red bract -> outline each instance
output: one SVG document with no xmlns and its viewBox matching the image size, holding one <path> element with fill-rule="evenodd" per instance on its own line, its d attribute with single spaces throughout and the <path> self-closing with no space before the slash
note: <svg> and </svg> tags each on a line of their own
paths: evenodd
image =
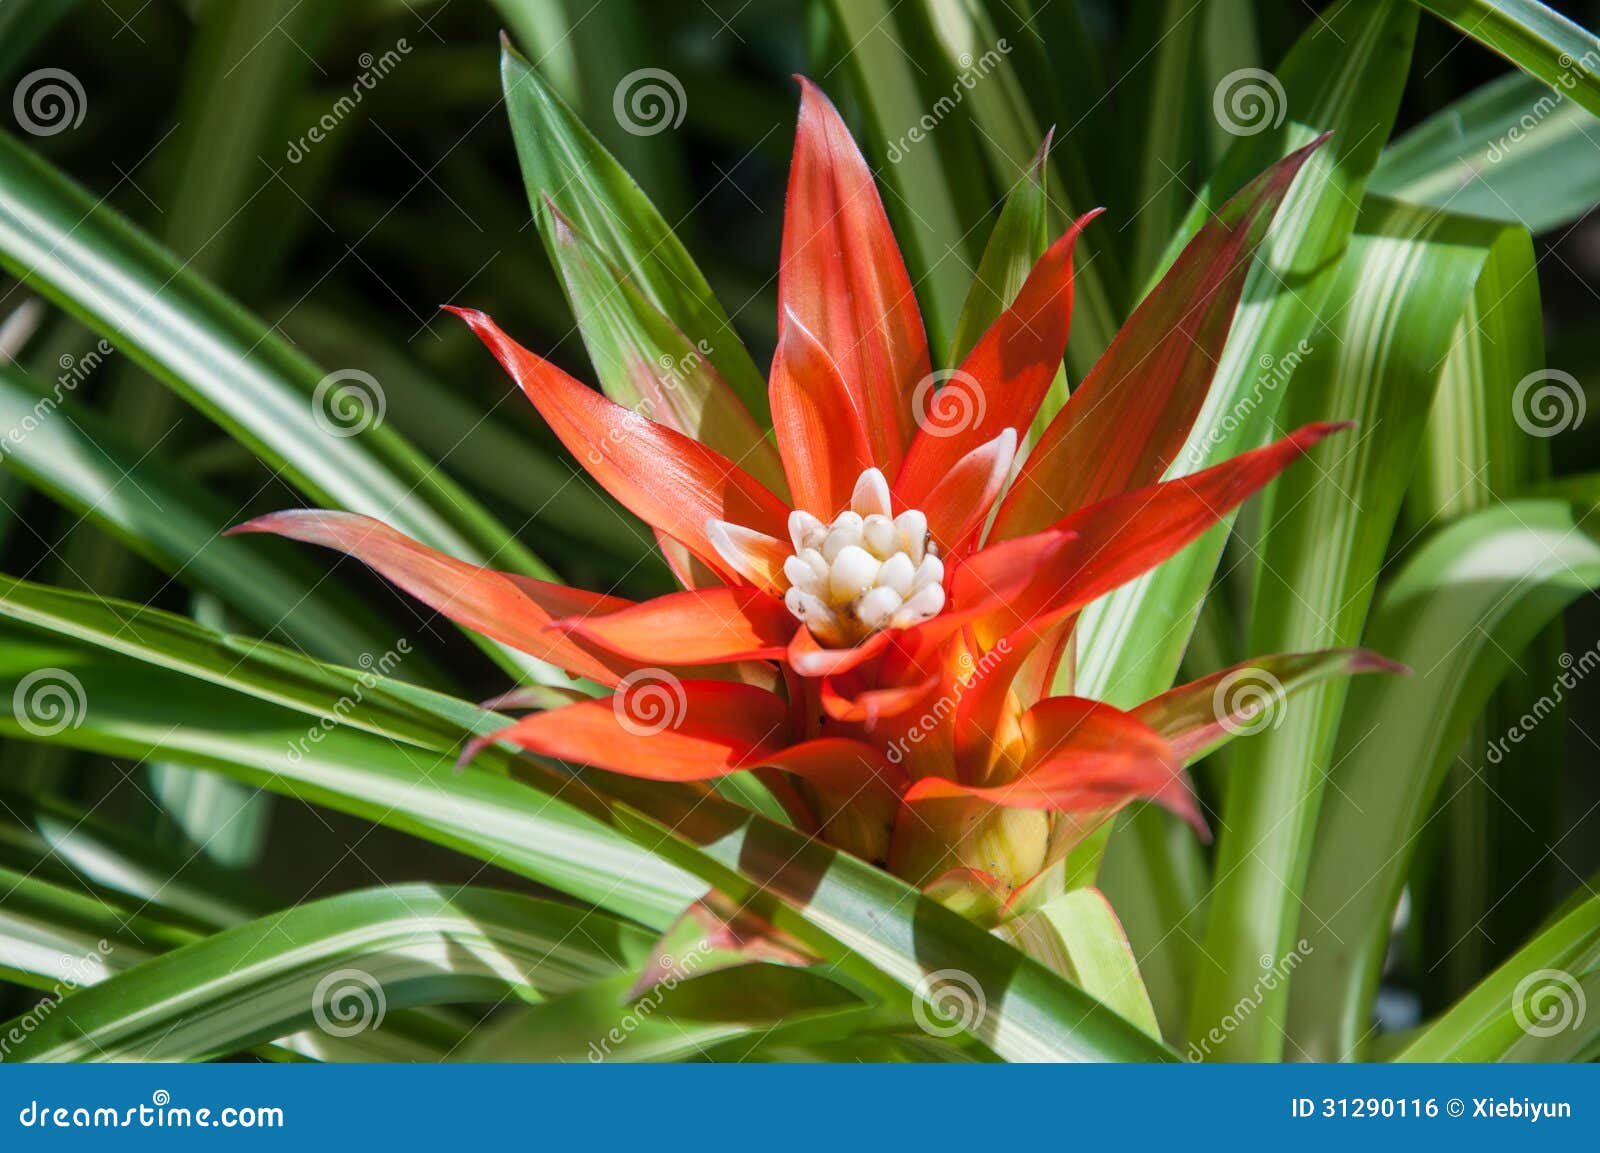
<svg viewBox="0 0 1600 1153">
<path fill-rule="evenodd" d="M 1071 675 L 1073 619 L 1087 604 L 1174 555 L 1340 425 L 1317 425 L 1193 475 L 1162 481 L 1206 397 L 1252 259 L 1297 171 L 1320 141 L 1285 158 L 1244 188 L 1189 243 L 1030 452 L 1021 443 L 1063 358 L 1072 305 L 1072 244 L 1093 213 L 1078 220 L 1041 257 L 1014 300 L 953 373 L 933 373 L 916 300 L 868 168 L 831 103 L 805 81 L 788 197 L 779 285 L 780 329 L 769 385 L 774 437 L 792 506 L 752 474 L 772 475 L 769 445 L 757 438 L 749 468 L 675 426 L 670 406 L 650 421 L 595 392 L 512 340 L 481 312 L 456 308 L 593 478 L 715 579 L 641 604 L 477 568 L 441 555 L 369 518 L 338 512 L 282 512 L 240 526 L 326 545 L 357 557 L 456 622 L 615 690 L 614 695 L 528 716 L 492 737 L 544 755 L 650 780 L 696 781 L 756 769 L 798 825 L 921 884 L 952 877 L 1006 893 L 1042 874 L 1099 822 L 1132 800 L 1154 800 L 1206 831 L 1183 765 L 1237 730 L 1210 677 L 1130 711 L 1049 691 Z M 1250 664 L 1269 680 L 1381 667 L 1379 658 L 1343 652 L 1267 658 Z M 556 222 L 571 245 L 588 244 L 565 219 Z"/>
</svg>

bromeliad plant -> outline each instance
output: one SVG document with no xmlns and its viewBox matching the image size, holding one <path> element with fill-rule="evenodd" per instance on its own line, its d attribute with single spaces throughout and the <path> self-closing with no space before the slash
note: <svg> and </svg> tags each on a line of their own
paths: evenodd
<svg viewBox="0 0 1600 1153">
<path fill-rule="evenodd" d="M 440 84 L 477 60 L 434 38 L 492 17 L 461 3 L 419 35 L 426 2 L 344 16 L 329 5 L 267 0 L 183 7 L 196 23 L 176 132 L 124 203 L 160 235 L 147 235 L 66 170 L 104 173 L 116 139 L 151 140 L 148 100 L 104 100 L 45 139 L 0 133 L 0 350 L 0 545 L 15 576 L 0 578 L 0 991 L 0 1058 L 742 1060 L 1592 1059 L 1600 1050 L 1600 898 L 1571 884 L 1584 832 L 1564 819 L 1559 693 L 1570 687 L 1558 612 L 1600 582 L 1593 474 L 1547 486 L 1549 414 L 1584 406 L 1546 366 L 1534 235 L 1567 226 L 1594 207 L 1600 41 L 1532 1 L 1342 0 L 1285 17 L 1281 4 L 807 0 L 807 30 L 734 45 L 710 6 L 605 0 L 555 41 L 522 0 L 493 0 L 538 67 L 506 46 L 501 89 L 529 199 L 485 176 L 510 157 L 474 84 Z M 777 278 L 730 318 L 711 288 L 761 282 L 735 229 L 691 259 L 691 232 L 723 216 L 675 185 L 686 139 L 743 154 L 740 191 L 783 169 L 790 103 L 770 104 L 800 42 L 846 116 L 803 81 Z M 315 149 L 263 174 L 307 107 L 347 106 L 305 63 L 374 28 L 417 42 Z M 1428 118 L 1391 143 L 1424 11 L 1504 55 L 1520 69 L 1441 107 L 1437 95 L 1480 64 L 1447 53 L 1405 102 Z M 488 660 L 360 599 L 313 554 L 273 535 L 339 549 L 456 623 Z M 407 319 L 351 307 L 354 264 L 399 286 L 444 286 L 488 310 L 416 319 L 440 337 L 394 351 Z M 47 29 L 68 4 L 6 0 L 0 75 L 58 77 Z M 360 139 L 383 122 L 378 151 L 457 209 L 419 217 Z M 468 857 L 467 885 L 401 884 L 364 854 L 376 839 L 407 853 L 406 876 L 436 877 Z M 598 391 L 512 340 L 551 352 L 575 318 Z M 692 119 L 641 126 L 626 85 L 643 77 Z M 294 236 L 315 204 L 314 235 L 361 236 L 330 271 Z M 511 390 L 479 340 L 534 404 L 539 420 L 490 411 Z M 512 236 L 530 208 L 551 266 Z M 732 325 L 777 353 L 761 372 Z M 320 810 L 363 823 L 342 839 Z M 1140 61 L 1112 83 L 1100 59 Z"/>
<path fill-rule="evenodd" d="M 1320 140 L 1286 157 L 1244 188 L 1196 235 L 1031 449 L 1021 445 L 1065 355 L 1072 298 L 1073 245 L 1091 212 L 1051 245 L 953 374 L 934 374 L 915 295 L 867 166 L 832 104 L 805 80 L 788 192 L 779 283 L 780 333 L 768 387 L 775 445 L 709 364 L 687 386 L 662 378 L 648 349 L 636 349 L 630 366 L 645 403 L 631 410 L 600 396 L 507 336 L 482 312 L 456 308 L 591 476 L 659 535 L 686 590 L 639 604 L 464 564 L 368 517 L 333 511 L 289 511 L 258 518 L 234 531 L 274 533 L 347 552 L 456 622 L 617 692 L 534 714 L 474 744 L 508 741 L 534 753 L 651 780 L 700 781 L 755 770 L 796 825 L 990 921 L 1054 896 L 1064 888 L 1058 866 L 1082 839 L 1131 800 L 1157 801 L 1207 833 L 1182 765 L 1227 740 L 1260 701 L 1216 697 L 1225 673 L 1177 688 L 1131 711 L 1051 690 L 1072 676 L 1073 620 L 1087 605 L 1174 555 L 1340 426 L 1321 423 L 1192 475 L 1162 482 L 1204 400 L 1247 273 L 1285 192 Z M 1359 651 L 1260 657 L 1248 666 L 1302 683 L 1328 673 L 1382 668 L 1382 659 Z M 548 201 L 557 244 L 597 258 L 591 243 Z M 676 387 L 693 389 L 692 405 L 673 404 Z"/>
</svg>

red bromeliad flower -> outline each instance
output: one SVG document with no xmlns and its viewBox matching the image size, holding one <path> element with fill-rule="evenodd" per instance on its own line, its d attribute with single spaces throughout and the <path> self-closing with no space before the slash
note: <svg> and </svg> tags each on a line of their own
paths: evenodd
<svg viewBox="0 0 1600 1153">
<path fill-rule="evenodd" d="M 700 411 L 683 414 L 643 353 L 637 366 L 656 420 L 619 406 L 512 341 L 483 313 L 457 308 L 596 482 L 655 529 L 686 590 L 641 603 L 478 568 L 432 550 L 371 518 L 332 511 L 282 511 L 239 527 L 326 545 L 354 556 L 456 622 L 616 691 L 527 717 L 491 737 L 551 757 L 652 780 L 701 781 L 754 769 L 799 825 L 918 884 L 952 884 L 1005 897 L 1048 871 L 1085 833 L 1131 800 L 1154 800 L 1206 831 L 1183 767 L 1236 732 L 1259 704 L 1230 705 L 1218 693 L 1230 672 L 1176 689 L 1131 711 L 1049 690 L 1072 679 L 1074 618 L 1085 606 L 1181 550 L 1338 426 L 1314 425 L 1197 474 L 1162 482 L 1201 409 L 1253 255 L 1312 145 L 1283 159 L 1242 190 L 1193 239 L 1030 450 L 1022 442 L 1063 359 L 1072 299 L 1072 247 L 1088 213 L 1042 255 L 1013 301 L 952 374 L 933 374 L 918 305 L 867 166 L 831 103 L 805 81 L 789 186 L 779 285 L 780 333 L 769 382 L 773 441 L 707 366 Z M 1284 655 L 1251 663 L 1274 686 L 1385 664 L 1366 653 Z M 589 252 L 586 240 L 550 205 L 558 242 Z"/>
</svg>

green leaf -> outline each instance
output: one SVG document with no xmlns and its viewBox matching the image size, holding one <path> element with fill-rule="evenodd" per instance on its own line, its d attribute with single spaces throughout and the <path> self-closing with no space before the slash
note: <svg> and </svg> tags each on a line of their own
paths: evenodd
<svg viewBox="0 0 1600 1153">
<path fill-rule="evenodd" d="M 1600 199 L 1600 124 L 1584 106 L 1523 73 L 1512 73 L 1483 86 L 1431 116 L 1387 148 L 1368 186 L 1369 192 L 1462 214 L 1522 224 L 1536 234 L 1563 227 L 1587 213 Z"/>
<path fill-rule="evenodd" d="M 1437 1021 L 1430 1024 L 1393 1059 L 1403 1062 L 1477 1062 L 1503 1061 L 1575 1062 L 1593 1060 L 1600 1033 L 1600 1016 L 1589 1009 L 1600 993 L 1600 899 L 1592 896 L 1522 948 Z"/>
<path fill-rule="evenodd" d="M 314 351 L 321 361 L 362 367 L 382 382 L 389 401 L 387 419 L 433 459 L 448 460 L 453 472 L 483 495 L 503 502 L 533 522 L 610 553 L 631 566 L 660 566 L 660 556 L 648 528 L 583 479 L 582 472 L 517 426 L 513 419 L 520 397 L 503 409 L 484 409 L 443 378 L 430 374 L 409 350 L 395 345 L 368 326 L 330 308 L 317 306 L 313 298 L 280 324 L 295 342 Z"/>
<path fill-rule="evenodd" d="M 871 159 L 884 204 L 917 294 L 932 351 L 950 348 L 960 302 L 973 273 L 967 233 L 971 222 L 959 199 L 970 189 L 975 150 L 963 135 L 960 120 L 934 126 L 933 104 L 920 82 L 943 87 L 938 119 L 942 121 L 959 102 L 948 86 L 954 77 L 937 45 L 918 43 L 913 37 L 928 30 L 912 7 L 900 12 L 887 0 L 828 0 L 827 9 L 838 32 L 845 66 L 868 125 L 860 140 L 863 153 Z M 935 69 L 931 75 L 922 68 L 924 59 Z M 836 74 L 831 67 L 822 74 L 825 81 Z M 1037 147 L 1037 137 L 1023 155 Z"/>
<path fill-rule="evenodd" d="M 771 426 L 765 381 L 693 259 L 636 183 L 522 56 L 507 44 L 501 55 L 505 101 L 529 199 L 553 262 L 560 267 L 550 216 L 542 207 L 547 196 L 612 263 L 621 268 L 650 302 L 699 348 L 763 428 Z"/>
<path fill-rule="evenodd" d="M 725 455 L 782 498 L 788 496 L 787 481 L 777 452 L 709 360 L 710 344 L 695 345 L 644 293 L 548 200 L 541 207 L 541 216 L 552 217 L 542 225 L 597 375 L 606 394 L 638 416 L 670 427 Z"/>
<path fill-rule="evenodd" d="M 0 264 L 90 326 L 215 420 L 316 502 L 374 515 L 422 541 L 467 560 L 546 577 L 552 574 L 464 492 L 377 418 L 382 383 L 322 374 L 311 362 L 112 211 L 11 138 L 0 138 Z M 495 645 L 506 666 L 537 676 L 557 676 L 542 663 Z M 358 391 L 356 433 L 336 423 L 341 388 Z"/>
<path fill-rule="evenodd" d="M 196 932 L 237 924 L 268 908 L 267 899 L 231 871 L 193 867 L 191 855 L 181 846 L 155 842 L 145 832 L 105 820 L 102 815 L 58 800 L 6 791 L 0 795 L 0 865 L 73 892 L 88 894 L 101 906 L 138 908 L 170 925 Z"/>
<path fill-rule="evenodd" d="M 137 760 L 154 759 L 216 771 L 258 787 L 353 814 L 453 848 L 625 916 L 665 929 L 706 886 L 623 840 L 563 800 L 542 796 L 498 774 L 474 767 L 453 771 L 461 740 L 451 741 L 447 751 L 422 748 L 338 723 L 327 727 L 302 712 L 149 664 L 96 651 L 82 642 L 42 641 L 13 625 L 4 628 L 5 651 L 0 652 L 0 687 L 13 700 L 27 676 L 46 674 L 32 689 L 52 682 L 76 689 L 85 705 L 76 724 L 51 737 L 52 742 Z M 0 735 L 34 738 L 11 712 L 0 712 Z"/>
<path fill-rule="evenodd" d="M 188 619 L 88 594 L 68 592 L 0 575 L 0 615 L 65 636 L 88 641 L 115 652 L 229 687 L 245 686 L 260 699 L 294 708 L 319 721 L 334 721 L 417 747 L 441 747 L 456 731 L 434 721 L 380 682 L 405 661 L 411 646 L 402 638 L 383 654 L 371 655 L 359 670 L 317 664 L 263 643 L 225 636 Z"/>
<path fill-rule="evenodd" d="M 165 922 L 147 904 L 118 904 L 38 879 L 32 866 L 27 874 L 0 868 L 0 884 L 6 893 L 4 914 L 0 914 L 0 972 L 23 985 L 61 998 L 200 938 L 194 930 Z M 282 1038 L 261 1053 L 268 1057 L 309 1057 L 326 1060 L 440 1060 L 464 1035 L 469 1024 L 435 1012 L 401 1011 L 387 1017 L 384 1031 L 341 1038 L 315 1030 Z M 55 1006 L 29 1011 L 24 1017 L 41 1017 L 57 1010 Z M 10 1045 L 0 1033 L 0 1057 Z"/>
<path fill-rule="evenodd" d="M 1394 909 L 1436 791 L 1489 697 L 1531 639 L 1580 594 L 1600 584 L 1600 544 L 1580 528 L 1570 506 L 1558 501 L 1519 501 L 1470 514 L 1443 529 L 1412 556 L 1385 590 L 1367 632 L 1367 641 L 1417 670 L 1415 676 L 1379 685 L 1369 681 L 1352 687 L 1304 888 L 1300 930 L 1313 947 L 1296 975 L 1287 1028 L 1297 1047 L 1320 1060 L 1354 1056 L 1367 1032 Z M 1549 692 L 1565 692 L 1560 681 Z"/>
<path fill-rule="evenodd" d="M 749 1046 L 757 1042 L 804 1043 L 853 1036 L 865 1021 L 864 1005 L 818 971 L 767 964 L 747 965 L 696 975 L 694 953 L 671 959 L 657 982 L 640 991 L 637 974 L 627 974 L 512 1013 L 476 1034 L 456 1057 L 468 1061 L 569 1062 L 646 1062 L 715 1059 L 718 1047 Z"/>
<path fill-rule="evenodd" d="M 63 1008 L 41 1018 L 8 1053 L 10 1059 L 41 1061 L 190 1060 L 223 1056 L 315 1024 L 336 1036 L 380 1028 L 388 1011 L 416 1006 L 550 996 L 638 964 L 648 955 L 650 935 L 601 914 L 510 894 L 468 887 L 449 892 L 429 885 L 407 885 L 359 892 L 310 902 L 192 943 L 69 995 Z"/>
<path fill-rule="evenodd" d="M 381 652 L 395 642 L 369 609 L 325 584 L 314 567 L 288 549 L 258 547 L 255 538 L 222 537 L 237 509 L 204 489 L 158 454 L 134 448 L 116 429 L 75 404 L 62 405 L 62 387 L 47 392 L 0 365 L 0 427 L 11 431 L 0 438 L 0 464 L 87 520 L 95 522 L 140 555 L 191 586 L 212 591 L 267 630 L 277 630 L 306 651 L 323 658 L 353 662 L 363 653 Z"/>
<path fill-rule="evenodd" d="M 1196 99 L 1200 48 L 1209 9 L 1220 5 L 1198 5 L 1189 0 L 1153 0 L 1149 20 L 1135 41 L 1136 50 L 1144 54 L 1135 76 L 1143 83 L 1142 99 L 1135 101 L 1137 121 L 1128 125 L 1139 144 L 1137 181 L 1133 196 L 1132 275 L 1140 283 L 1162 264 L 1163 251 L 1182 219 L 1199 179 L 1194 163 L 1198 150 Z"/>
<path fill-rule="evenodd" d="M 949 359 L 950 364 L 960 364 L 986 331 L 1013 301 L 1031 270 L 1048 245 L 1047 218 L 1048 199 L 1046 162 L 1051 141 L 1045 140 L 1023 180 L 1019 180 L 1006 196 L 959 314 Z"/>
<path fill-rule="evenodd" d="M 0 693 L 17 694 L 24 678 L 42 671 L 69 675 L 83 703 L 51 740 L 122 756 L 159 758 L 215 770 L 430 838 L 662 928 L 709 884 L 832 960 L 838 977 L 879 999 L 890 1020 L 906 1021 L 930 974 L 953 968 L 968 976 L 991 1008 L 972 1023 L 972 1032 L 998 1054 L 1015 1059 L 1163 1059 L 1171 1056 L 1107 1009 L 1036 963 L 877 868 L 696 789 L 614 777 L 573 790 L 571 775 L 490 749 L 457 775 L 448 768 L 470 733 L 497 723 L 477 709 L 478 724 L 460 724 L 470 706 L 412 689 L 405 697 L 420 710 L 413 727 L 460 725 L 445 754 L 344 726 L 307 726 L 304 697 L 336 672 L 261 644 L 243 660 L 219 639 L 209 647 L 181 634 L 194 626 L 146 609 L 140 626 L 159 616 L 180 650 L 165 656 L 147 629 L 131 642 L 118 635 L 112 621 L 132 606 L 120 608 L 96 630 L 77 623 L 86 608 L 55 614 L 27 610 L 43 593 L 20 600 L 13 591 L 0 610 L 103 651 L 31 639 L 18 625 L 0 654 Z M 388 703 L 375 685 L 344 712 L 366 726 L 382 722 Z M 28 735 L 24 715 L 0 716 L 0 733 Z M 477 765 L 516 766 L 523 785 Z M 641 848 L 607 837 L 596 821 Z M 275 679 L 259 666 L 269 661 L 281 672 Z"/>
<path fill-rule="evenodd" d="M 1479 274 L 1498 246 L 1528 244 L 1521 230 L 1370 199 L 1330 300 L 1330 326 L 1296 370 L 1283 421 L 1291 427 L 1317 420 L 1355 420 L 1356 428 L 1277 480 L 1264 517 L 1249 647 L 1252 651 L 1302 651 L 1358 644 L 1447 354 Z M 1204 949 L 1191 1016 L 1191 1039 L 1203 1038 L 1258 981 L 1259 958 L 1289 955 L 1297 934 L 1296 919 L 1326 774 L 1337 763 L 1332 751 L 1349 682 L 1336 680 L 1313 686 L 1270 730 L 1237 749 L 1223 808 Z M 1219 1060 L 1275 1059 L 1281 1054 L 1287 987 L 1262 991 L 1262 1006 L 1209 1053 Z"/>
<path fill-rule="evenodd" d="M 1458 758 L 1440 795 L 1449 798 L 1423 838 L 1422 864 L 1412 874 L 1412 907 L 1421 963 L 1433 975 L 1424 990 L 1424 1013 L 1451 1002 L 1534 931 L 1558 882 L 1560 856 L 1549 849 L 1562 839 L 1560 773 L 1567 731 L 1561 715 L 1492 765 L 1476 765 L 1476 752 L 1533 708 L 1562 673 L 1563 627 L 1555 621 L 1531 643 L 1480 714 L 1470 738 L 1468 758 Z M 1540 426 L 1519 382 L 1546 380 L 1542 309 L 1533 246 L 1524 241 L 1499 247 L 1478 278 L 1444 365 L 1407 502 L 1407 540 L 1439 522 L 1516 495 L 1549 474 L 1549 438 L 1531 435 Z"/>
<path fill-rule="evenodd" d="M 1536 0 L 1414 0 L 1420 6 L 1551 87 L 1566 92 L 1596 116 L 1600 116 L 1600 38 Z"/>
<path fill-rule="evenodd" d="M 1283 380 L 1303 355 L 1299 345 L 1311 334 L 1353 230 L 1363 185 L 1393 122 L 1409 61 L 1417 14 L 1408 4 L 1387 0 L 1347 0 L 1311 26 L 1276 71 L 1284 93 L 1282 127 L 1239 138 L 1168 250 L 1168 261 L 1229 195 L 1280 157 L 1329 130 L 1335 136 L 1308 161 L 1281 208 L 1259 264 L 1251 271 L 1210 395 L 1174 472 L 1189 473 L 1257 446 L 1272 433 Z M 1090 607 L 1079 626 L 1080 658 L 1076 691 L 1128 708 L 1171 686 L 1228 531 L 1219 527 L 1153 572 Z"/>
<path fill-rule="evenodd" d="M 1409 64 L 1416 22 L 1415 9 L 1394 0 L 1347 0 L 1313 23 L 1276 70 L 1282 90 L 1283 125 L 1241 137 L 1226 156 L 1167 253 L 1170 261 L 1199 226 L 1228 196 L 1284 154 L 1331 130 L 1334 137 L 1311 157 L 1280 209 L 1262 257 L 1251 272 L 1209 395 L 1174 472 L 1189 473 L 1257 446 L 1275 433 L 1283 383 L 1292 375 L 1318 319 L 1351 236 L 1365 180 L 1394 121 Z M 1221 525 L 1164 564 L 1088 608 L 1078 626 L 1078 693 L 1130 708 L 1171 687 L 1230 529 Z M 1145 967 L 1180 974 L 1168 987 L 1192 990 L 1195 985 L 1182 957 L 1153 957 L 1164 949 L 1187 955 L 1186 938 L 1167 923 L 1154 933 L 1143 956 Z M 1144 873 L 1136 887 L 1159 892 L 1188 892 L 1193 886 L 1170 853 L 1139 855 Z M 1145 848 L 1159 850 L 1166 838 L 1150 836 Z M 1112 835 L 1109 821 L 1100 838 Z"/>
<path fill-rule="evenodd" d="M 1138 964 L 1112 906 L 1096 888 L 1081 888 L 1060 894 L 1040 907 L 1005 922 L 995 931 L 1003 938 L 1017 944 L 1112 1008 L 1152 1038 L 1162 1037 L 1153 1006 L 1140 974 Z"/>
<path fill-rule="evenodd" d="M 563 99 L 578 111 L 594 129 L 605 148 L 646 187 L 674 194 L 661 205 L 674 214 L 682 212 L 681 152 L 663 147 L 649 135 L 637 133 L 615 111 L 618 88 L 635 79 L 633 69 L 650 54 L 653 30 L 636 0 L 610 0 L 600 8 L 583 0 L 492 0 L 496 10 L 543 72 L 560 82 L 556 85 Z"/>
<path fill-rule="evenodd" d="M 1008 194 L 988 240 L 959 317 L 949 363 L 959 365 L 988 328 L 1013 301 L 1032 268 L 1049 244 L 1048 227 L 1047 159 L 1052 140 L 1046 138 L 1025 178 L 1017 182 Z M 1065 370 L 1058 371 L 1034 424 L 1034 436 L 1040 435 L 1069 395 Z"/>
<path fill-rule="evenodd" d="M 96 897 L 62 887 L 23 872 L 0 867 L 0 891 L 6 895 L 0 914 L 0 976 L 32 988 L 49 989 L 59 985 L 66 991 L 100 981 L 111 971 L 132 966 L 196 938 L 194 931 L 168 925 L 137 910 L 109 905 Z"/>
</svg>

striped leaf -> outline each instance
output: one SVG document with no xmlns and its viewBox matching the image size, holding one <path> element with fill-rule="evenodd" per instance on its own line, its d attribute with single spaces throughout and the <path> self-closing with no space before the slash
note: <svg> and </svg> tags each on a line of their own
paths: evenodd
<svg viewBox="0 0 1600 1153">
<path fill-rule="evenodd" d="M 1600 202 L 1600 123 L 1581 103 L 1525 74 L 1512 73 L 1487 84 L 1433 115 L 1386 148 L 1368 186 L 1370 192 L 1413 203 L 1427 204 L 1456 213 L 1518 223 L 1537 234 L 1568 225 Z"/>
<path fill-rule="evenodd" d="M 1189 473 L 1255 447 L 1272 435 L 1282 382 L 1298 362 L 1300 343 L 1310 335 L 1353 230 L 1362 188 L 1394 119 L 1414 33 L 1416 10 L 1392 0 L 1346 0 L 1308 30 L 1275 72 L 1284 94 L 1282 127 L 1239 138 L 1166 254 L 1168 260 L 1226 198 L 1275 160 L 1329 130 L 1335 136 L 1310 159 L 1285 200 L 1258 266 L 1251 273 L 1208 399 L 1174 471 Z M 1076 691 L 1128 707 L 1170 688 L 1227 533 L 1219 528 L 1157 569 L 1091 607 L 1079 627 L 1080 661 Z"/>
<path fill-rule="evenodd" d="M 1369 201 L 1330 302 L 1330 326 L 1300 366 L 1287 403 L 1286 424 L 1336 417 L 1358 422 L 1353 435 L 1308 458 L 1311 467 L 1287 474 L 1275 484 L 1264 519 L 1249 645 L 1251 651 L 1304 651 L 1358 644 L 1446 358 L 1478 277 L 1497 245 L 1527 243 L 1520 231 L 1373 199 Z M 1283 958 L 1293 950 L 1300 896 L 1348 682 L 1340 679 L 1315 685 L 1269 729 L 1237 749 L 1223 808 L 1205 943 L 1191 1014 L 1191 1038 L 1204 1036 L 1259 980 L 1258 957 Z M 1211 1052 L 1218 1059 L 1277 1059 L 1288 990 L 1281 984 L 1264 994 L 1262 1007 Z"/>
<path fill-rule="evenodd" d="M 1600 1050 L 1600 1015 L 1589 1010 L 1600 993 L 1600 898 L 1590 897 L 1524 946 L 1439 1019 L 1427 1026 L 1394 1059 L 1409 1062 L 1592 1061 Z"/>
<path fill-rule="evenodd" d="M 457 775 L 448 766 L 475 727 L 459 726 L 447 753 L 395 744 L 380 735 L 345 726 L 307 726 L 306 713 L 288 708 L 318 678 L 337 675 L 303 659 L 277 653 L 272 662 L 283 670 L 312 665 L 300 684 L 264 683 L 250 661 L 236 678 L 224 645 L 184 644 L 184 662 L 123 644 L 109 621 L 98 632 L 64 617 L 31 612 L 28 626 L 72 638 L 72 643 L 12 633 L 0 659 L 0 691 L 16 693 L 24 677 L 46 668 L 72 675 L 85 705 L 54 740 L 115 755 L 159 758 L 221 771 L 245 781 L 359 814 L 482 857 L 579 897 L 662 927 L 709 884 L 740 904 L 752 902 L 778 926 L 832 961 L 839 978 L 878 998 L 891 1016 L 906 1020 L 929 974 L 952 968 L 968 975 L 992 1008 L 972 1023 L 972 1032 L 996 1053 L 1015 1059 L 1160 1059 L 1168 1053 L 1089 996 L 885 872 L 698 790 L 614 777 L 573 790 L 569 774 L 518 762 L 520 784 L 476 765 L 510 766 L 510 756 L 494 749 Z M 409 698 L 426 713 L 416 728 L 458 724 L 464 704 L 413 690 Z M 0 714 L 0 733 L 27 735 L 21 718 Z M 606 836 L 605 825 L 641 849 Z"/>
<path fill-rule="evenodd" d="M 568 991 L 642 962 L 649 952 L 650 935 L 595 913 L 493 890 L 407 885 L 347 894 L 301 905 L 196 941 L 70 994 L 62 1008 L 41 1017 L 8 1054 L 10 1059 L 45 1061 L 173 1060 L 222 1056 L 315 1025 L 337 1037 L 381 1028 L 387 1012 L 409 1007 L 518 998 L 531 1000 Z"/>
<path fill-rule="evenodd" d="M 1367 640 L 1417 670 L 1413 677 L 1383 685 L 1356 683 L 1346 710 L 1304 889 L 1299 931 L 1313 947 L 1296 976 L 1287 1029 L 1296 1046 L 1320 1060 L 1357 1056 L 1366 1037 L 1394 909 L 1438 788 L 1494 688 L 1514 666 L 1514 657 L 1573 599 L 1600 584 L 1600 544 L 1581 528 L 1569 505 L 1556 501 L 1519 501 L 1470 514 L 1439 532 L 1412 556 L 1389 584 L 1367 630 Z"/>
<path fill-rule="evenodd" d="M 1567 91 L 1593 114 L 1600 117 L 1600 38 L 1537 0 L 1414 0 L 1419 5 L 1551 87 Z"/>
<path fill-rule="evenodd" d="M 547 197 L 612 263 L 622 269 L 648 300 L 704 354 L 762 427 L 770 426 L 765 381 L 687 250 L 636 183 L 523 56 L 508 44 L 502 50 L 501 71 L 505 101 L 529 199 L 554 265 L 562 267 L 551 217 L 543 208 Z"/>
<path fill-rule="evenodd" d="M 289 550 L 266 546 L 256 538 L 223 538 L 236 513 L 235 507 L 198 486 L 163 457 L 136 447 L 92 412 L 69 403 L 59 415 L 57 398 L 10 369 L 0 366 L 0 427 L 18 431 L 6 444 L 3 467 L 115 537 L 165 571 L 193 586 L 214 592 L 266 630 L 274 630 L 315 656 L 352 663 L 363 653 L 381 652 L 393 643 L 369 609 L 320 581 L 315 568 Z"/>
</svg>

